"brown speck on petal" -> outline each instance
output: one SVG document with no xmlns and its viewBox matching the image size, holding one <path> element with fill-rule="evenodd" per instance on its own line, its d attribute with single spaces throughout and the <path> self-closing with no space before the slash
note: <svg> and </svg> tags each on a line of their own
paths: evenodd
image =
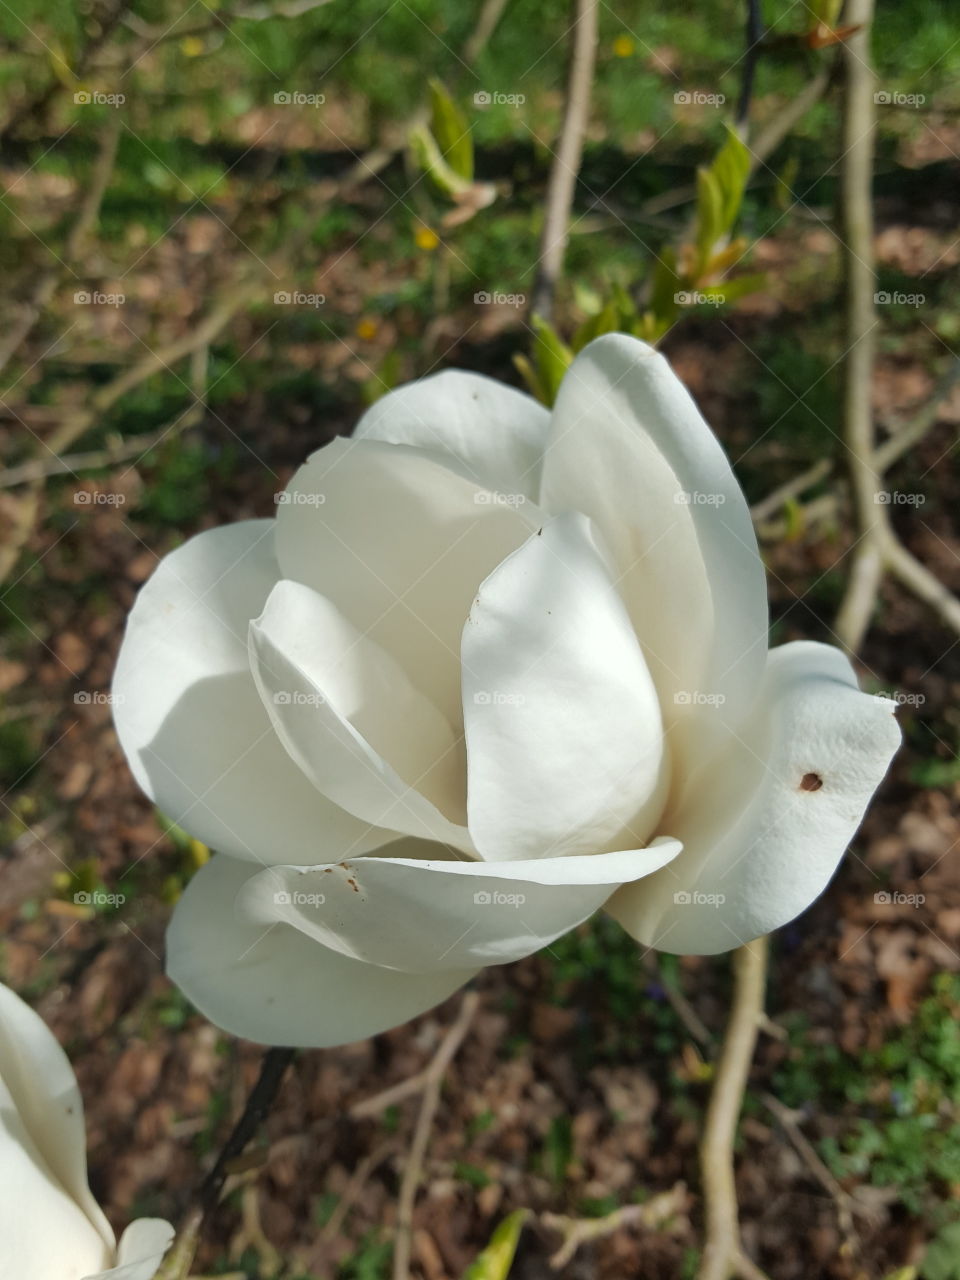
<svg viewBox="0 0 960 1280">
<path fill-rule="evenodd" d="M 802 778 L 799 785 L 802 791 L 813 792 L 822 788 L 823 784 L 822 778 L 816 772 L 808 772 Z"/>
</svg>

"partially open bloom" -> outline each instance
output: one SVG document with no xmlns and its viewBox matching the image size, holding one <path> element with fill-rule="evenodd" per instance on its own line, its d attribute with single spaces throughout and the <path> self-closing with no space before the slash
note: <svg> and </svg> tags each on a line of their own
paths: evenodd
<svg viewBox="0 0 960 1280">
<path fill-rule="evenodd" d="M 174 1235 L 169 1223 L 156 1219 L 140 1219 L 129 1225 L 119 1243 L 87 1184 L 83 1105 L 75 1076 L 65 1053 L 42 1019 L 6 986 L 0 985 L 0 1256 L 0 1276 L 14 1280 L 152 1280 Z"/>
<path fill-rule="evenodd" d="M 890 702 L 860 692 L 850 664 L 837 649 L 803 641 L 768 651 L 765 576 L 745 500 L 720 446 L 664 358 L 636 340 L 613 334 L 594 341 L 571 365 L 552 413 L 513 389 L 472 373 L 446 372 L 388 393 L 365 414 L 352 439 L 338 439 L 312 456 L 278 498 L 277 516 L 203 532 L 167 557 L 141 591 L 130 618 L 115 678 L 117 731 L 138 781 L 168 815 L 219 852 L 187 887 L 168 932 L 168 972 L 198 1007 L 223 1028 L 265 1042 L 319 1046 L 352 1040 L 396 1024 L 442 1000 L 480 968 L 528 955 L 604 907 L 642 944 L 680 952 L 723 952 L 793 919 L 825 888 L 900 740 Z"/>
</svg>

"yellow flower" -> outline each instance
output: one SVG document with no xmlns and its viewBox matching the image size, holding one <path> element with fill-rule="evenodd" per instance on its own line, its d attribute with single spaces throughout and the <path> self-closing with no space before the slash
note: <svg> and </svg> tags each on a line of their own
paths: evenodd
<svg viewBox="0 0 960 1280">
<path fill-rule="evenodd" d="M 368 341 L 373 339 L 376 335 L 378 331 L 378 325 L 371 319 L 363 319 L 358 324 L 356 328 L 356 335 L 362 340 Z"/>
<path fill-rule="evenodd" d="M 180 43 L 181 50 L 186 56 L 191 58 L 201 56 L 205 51 L 206 46 L 204 41 L 198 37 L 194 36 L 187 36 L 182 39 Z"/>
<path fill-rule="evenodd" d="M 417 228 L 414 236 L 417 247 L 422 250 L 429 251 L 436 249 L 440 242 L 439 237 L 435 231 L 428 227 L 422 225 Z"/>
<path fill-rule="evenodd" d="M 626 58 L 632 56 L 635 51 L 635 42 L 629 35 L 621 34 L 613 41 L 612 48 L 613 54 L 619 58 Z"/>
</svg>

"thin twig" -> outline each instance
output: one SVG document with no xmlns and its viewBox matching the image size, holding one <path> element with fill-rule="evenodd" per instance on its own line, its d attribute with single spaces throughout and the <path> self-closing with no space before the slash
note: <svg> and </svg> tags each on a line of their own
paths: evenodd
<svg viewBox="0 0 960 1280">
<path fill-rule="evenodd" d="M 880 497 L 880 478 L 875 461 L 872 399 L 876 320 L 874 299 L 875 273 L 872 186 L 874 135 L 874 77 L 870 61 L 869 31 L 873 13 L 873 0 L 847 0 L 845 22 L 859 28 L 848 37 L 843 50 L 846 84 L 843 115 L 841 182 L 841 209 L 846 276 L 846 354 L 844 362 L 843 430 L 858 536 L 846 589 L 837 618 L 836 632 L 849 653 L 858 651 L 870 623 L 884 569 L 884 535 L 889 522 Z"/>
<path fill-rule="evenodd" d="M 700 1164 L 706 1216 L 704 1249 L 696 1280 L 725 1280 L 732 1274 L 763 1275 L 741 1251 L 733 1153 L 734 1141 L 744 1093 L 758 1033 L 764 995 L 768 940 L 764 937 L 739 948 L 734 954 L 734 993 L 730 1015 L 717 1065 L 700 1148 Z"/>
<path fill-rule="evenodd" d="M 484 0 L 475 28 L 463 47 L 463 60 L 471 65 L 475 63 L 478 57 L 489 41 L 499 22 L 509 0 Z"/>
<path fill-rule="evenodd" d="M 936 384 L 931 394 L 908 421 L 895 424 L 894 434 L 877 446 L 875 452 L 875 465 L 881 473 L 886 471 L 925 436 L 939 422 L 941 405 L 960 380 L 960 358 L 954 357 Z"/>
<path fill-rule="evenodd" d="M 30 334 L 53 295 L 63 275 L 65 264 L 68 268 L 78 259 L 89 235 L 98 220 L 100 208 L 114 168 L 121 124 L 118 112 L 112 112 L 109 118 L 102 136 L 98 155 L 92 170 L 90 182 L 66 242 L 61 262 L 40 274 L 27 301 L 23 304 L 19 314 L 0 344 L 0 372 L 4 369 L 11 358 Z"/>
<path fill-rule="evenodd" d="M 844 1189 L 823 1162 L 797 1122 L 796 1114 L 774 1095 L 770 1093 L 764 1093 L 761 1100 L 777 1120 L 811 1173 L 834 1201 L 841 1230 L 847 1241 L 852 1244 L 857 1241 L 853 1218 L 853 1199 Z"/>
<path fill-rule="evenodd" d="M 823 97 L 833 78 L 833 68 L 828 66 L 820 69 L 797 94 L 784 104 L 773 118 L 756 136 L 755 140 L 750 143 L 751 167 L 756 167 L 764 163 L 775 151 L 808 111 Z"/>
<path fill-rule="evenodd" d="M 464 1038 L 478 1009 L 480 998 L 477 992 L 468 992 L 463 999 L 458 1016 L 447 1032 L 427 1070 L 428 1076 L 414 1133 L 399 1192 L 392 1275 L 394 1280 L 408 1280 L 411 1254 L 413 1214 L 418 1187 L 423 1171 L 423 1166 L 433 1121 L 438 1106 L 445 1073 Z"/>
<path fill-rule="evenodd" d="M 749 510 L 755 523 L 763 523 L 772 516 L 784 505 L 816 485 L 830 473 L 833 467 L 832 461 L 828 459 L 821 459 L 799 475 L 794 477 L 770 493 Z"/>
<path fill-rule="evenodd" d="M 196 1197 L 201 1214 L 206 1215 L 217 1205 L 224 1184 L 231 1171 L 230 1166 L 241 1154 L 261 1124 L 274 1100 L 295 1053 L 294 1048 L 277 1047 L 266 1050 L 262 1060 L 260 1074 L 248 1098 L 243 1111 L 212 1168 L 203 1181 Z"/>
<path fill-rule="evenodd" d="M 598 0 L 574 0 L 574 19 L 572 27 L 572 49 L 562 130 L 551 171 L 546 200 L 546 209 L 535 282 L 532 292 L 532 312 L 548 320 L 552 312 L 555 289 L 561 273 L 569 231 L 569 220 L 581 159 L 590 103 L 597 42 Z"/>
<path fill-rule="evenodd" d="M 760 0 L 746 0 L 746 49 L 743 60 L 742 86 L 735 117 L 738 127 L 745 132 L 747 127 L 755 80 L 756 69 L 762 53 L 762 41 L 764 34 L 764 26 L 761 11 Z"/>
<path fill-rule="evenodd" d="M 600 1218 L 575 1218 L 546 1211 L 540 1215 L 540 1222 L 547 1229 L 561 1234 L 562 1244 L 549 1259 L 552 1269 L 561 1270 L 568 1266 L 581 1246 L 612 1234 L 624 1227 L 637 1226 L 650 1230 L 662 1230 L 670 1221 L 685 1217 L 689 1201 L 689 1197 L 685 1184 L 680 1181 L 669 1190 L 654 1196 L 643 1203 L 623 1206 Z"/>
</svg>

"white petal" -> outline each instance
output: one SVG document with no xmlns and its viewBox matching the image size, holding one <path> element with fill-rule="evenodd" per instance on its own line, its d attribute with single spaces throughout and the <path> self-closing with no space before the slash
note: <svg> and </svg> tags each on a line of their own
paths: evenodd
<svg viewBox="0 0 960 1280">
<path fill-rule="evenodd" d="M 74 1073 L 60 1045 L 40 1017 L 5 986 L 0 986 L 0 1236 L 4 1275 L 40 1280 L 75 1280 L 109 1261 L 114 1243 L 113 1233 L 87 1186 L 83 1109 Z"/>
<path fill-rule="evenodd" d="M 548 411 L 532 398 L 507 385 L 476 373 L 448 370 L 390 391 L 369 408 L 358 423 L 353 438 L 416 446 L 446 455 L 449 466 L 492 490 L 506 494 L 523 494 L 535 501 L 539 485 L 540 469 L 550 416 Z"/>
<path fill-rule="evenodd" d="M 52 1174 L 65 1190 L 81 1207 L 112 1247 L 114 1239 L 112 1231 L 87 1185 L 86 1138 L 83 1104 L 73 1069 L 63 1049 L 42 1018 L 9 988 L 0 983 L 0 1076 L 24 1125 Z"/>
<path fill-rule="evenodd" d="M 330 601 L 300 583 L 284 580 L 273 589 L 261 617 L 250 625 L 250 658 L 257 687 L 277 733 L 298 766 L 323 793 L 361 819 L 376 826 L 472 848 L 465 827 L 465 765 L 462 738 L 388 653 L 355 629 Z"/>
<path fill-rule="evenodd" d="M 347 958 L 283 924 L 263 925 L 239 915 L 234 905 L 238 892 L 251 875 L 250 865 L 217 855 L 194 876 L 174 912 L 167 936 L 168 975 L 207 1018 L 226 1031 L 264 1044 L 327 1048 L 365 1038 L 407 1021 L 441 1002 L 475 975 L 472 969 L 409 975 Z"/>
<path fill-rule="evenodd" d="M 426 974 L 510 962 L 539 950 L 592 915 L 619 885 L 637 880 L 665 866 L 680 850 L 679 842 L 667 839 L 647 848 L 593 855 L 485 864 L 423 857 L 433 847 L 409 840 L 386 847 L 380 855 L 326 866 L 271 868 L 246 881 L 238 897 L 238 908 L 252 920 L 290 925 L 322 945 L 351 958 L 411 973 Z"/>
<path fill-rule="evenodd" d="M 665 814 L 660 827 L 683 841 L 684 852 L 671 866 L 642 885 L 621 890 L 607 908 L 642 943 L 677 953 L 709 954 L 734 948 L 793 919 L 812 903 L 828 883 L 901 739 L 892 702 L 859 691 L 851 666 L 838 649 L 802 641 L 771 650 L 764 684 L 751 718 L 704 774 L 701 789 L 688 808 Z"/>
<path fill-rule="evenodd" d="M 280 573 L 273 554 L 273 521 L 243 521 L 201 533 L 164 558 L 140 592 L 128 620 L 113 682 L 114 714 L 118 735 L 138 783 L 165 813 L 211 847 L 261 863 L 315 861 L 318 855 L 361 852 L 383 842 L 384 833 L 374 833 L 319 794 L 295 767 L 275 735 L 252 680 L 247 653 L 248 623 L 260 613 Z"/>
<path fill-rule="evenodd" d="M 87 1280 L 153 1280 L 167 1251 L 173 1242 L 175 1233 L 173 1227 L 163 1219 L 137 1219 L 129 1225 L 121 1237 L 117 1253 L 117 1265 L 87 1278 Z"/>
<path fill-rule="evenodd" d="M 468 825 L 480 855 L 488 861 L 600 852 L 645 846 L 663 806 L 670 774 L 657 695 L 624 605 L 611 579 L 607 561 L 585 517 L 569 513 L 550 522 L 489 576 L 481 587 L 463 633 L 463 696 L 468 765 Z"/>
<path fill-rule="evenodd" d="M 415 449 L 368 440 L 354 441 L 338 439 L 326 446 L 295 474 L 278 508 L 277 548 L 283 576 L 304 583 L 331 600 L 355 626 L 393 654 L 411 678 L 454 723 L 459 717 L 460 693 L 459 638 L 475 591 L 481 580 L 535 528 L 536 512 L 529 503 L 514 507 L 497 502 L 489 490 L 458 475 Z"/>
<path fill-rule="evenodd" d="M 761 679 L 766 652 L 767 616 L 764 572 L 746 502 L 721 447 L 665 358 L 643 343 L 623 335 L 607 335 L 588 345 L 573 363 L 559 390 L 544 465 L 541 504 L 554 513 L 573 508 L 590 516 L 606 538 L 622 575 L 620 584 L 659 693 L 677 768 L 682 751 L 686 776 L 750 707 Z"/>
</svg>

